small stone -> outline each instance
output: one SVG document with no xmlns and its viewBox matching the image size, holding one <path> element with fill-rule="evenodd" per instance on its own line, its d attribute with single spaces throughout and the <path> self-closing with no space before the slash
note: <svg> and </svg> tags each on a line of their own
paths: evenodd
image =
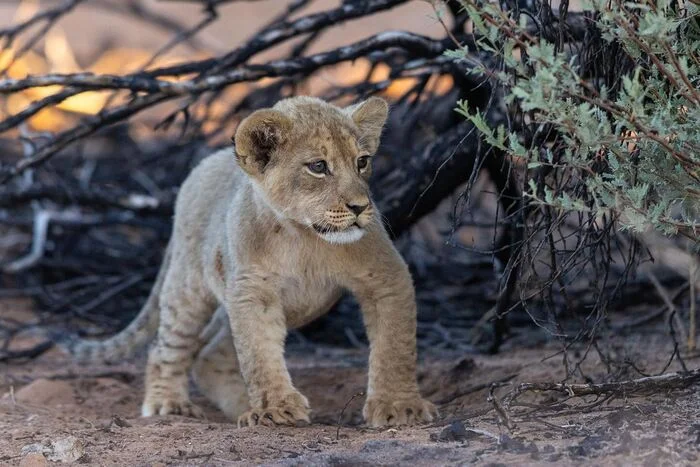
<svg viewBox="0 0 700 467">
<path fill-rule="evenodd" d="M 85 451 L 83 442 L 74 436 L 69 436 L 52 442 L 51 443 L 51 451 L 47 456 L 49 460 L 57 462 L 64 462 L 68 463 L 76 461 L 85 455 Z"/>
<path fill-rule="evenodd" d="M 129 422 L 118 415 L 113 415 L 112 418 L 112 424 L 113 424 L 119 427 L 124 428 L 130 427 L 132 426 Z"/>
<path fill-rule="evenodd" d="M 535 443 L 533 442 L 526 444 L 524 440 L 519 438 L 512 438 L 506 434 L 502 434 L 499 438 L 498 446 L 500 450 L 508 451 L 509 452 L 518 454 L 529 453 L 537 453 L 538 449 Z"/>
<path fill-rule="evenodd" d="M 360 452 L 365 453 L 384 452 L 388 451 L 392 449 L 398 449 L 405 448 L 406 444 L 404 441 L 392 439 L 393 440 L 372 440 L 368 441 L 360 448 Z"/>
<path fill-rule="evenodd" d="M 457 381 L 462 380 L 470 374 L 476 369 L 476 364 L 473 358 L 468 357 L 464 357 L 457 362 L 449 371 L 449 375 L 452 381 Z"/>
<path fill-rule="evenodd" d="M 44 454 L 50 451 L 50 448 L 41 443 L 32 443 L 22 447 L 21 452 L 22 455 L 25 455 L 33 453 L 37 453 Z"/>
<path fill-rule="evenodd" d="M 44 455 L 38 452 L 32 452 L 23 457 L 19 464 L 19 467 L 44 467 L 50 465 Z"/>
<path fill-rule="evenodd" d="M 442 442 L 465 441 L 467 438 L 467 431 L 462 421 L 456 421 L 451 424 L 445 427 L 440 433 L 437 438 L 438 441 Z"/>
<path fill-rule="evenodd" d="M 319 451 L 321 450 L 317 442 L 311 441 L 310 442 L 304 443 L 302 443 L 302 446 L 307 449 L 313 451 Z"/>
</svg>

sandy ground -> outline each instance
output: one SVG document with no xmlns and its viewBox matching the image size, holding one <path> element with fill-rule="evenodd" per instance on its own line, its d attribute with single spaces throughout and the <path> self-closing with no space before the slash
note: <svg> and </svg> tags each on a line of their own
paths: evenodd
<svg viewBox="0 0 700 467">
<path fill-rule="evenodd" d="M 310 400 L 313 410 L 313 424 L 303 428 L 237 428 L 195 392 L 194 400 L 205 408 L 205 421 L 172 416 L 143 419 L 138 417 L 143 388 L 143 358 L 116 366 L 78 367 L 56 350 L 28 363 L 0 364 L 0 465 L 36 465 L 64 461 L 95 465 L 367 465 L 698 465 L 700 461 L 700 396 L 694 388 L 640 397 L 618 398 L 590 407 L 594 399 L 562 401 L 550 394 L 526 396 L 512 419 L 516 426 L 512 432 L 503 427 L 487 398 L 489 385 L 494 382 L 559 381 L 564 373 L 560 358 L 548 358 L 559 350 L 553 343 L 532 348 L 507 350 L 495 356 L 444 354 L 422 356 L 420 381 L 423 393 L 440 406 L 442 418 L 429 426 L 376 430 L 362 427 L 360 415 L 363 397 L 352 397 L 363 390 L 366 379 L 366 351 L 360 349 L 310 348 L 289 351 L 289 362 L 294 381 Z M 629 338 L 619 345 L 618 353 L 635 357 L 635 361 L 649 371 L 659 371 L 670 351 L 663 336 L 652 334 Z M 591 356 L 585 371 L 593 378 L 602 378 L 604 367 Z M 550 403 L 555 410 L 525 412 L 534 404 Z M 688 366 L 697 368 L 698 360 L 688 359 Z"/>
</svg>

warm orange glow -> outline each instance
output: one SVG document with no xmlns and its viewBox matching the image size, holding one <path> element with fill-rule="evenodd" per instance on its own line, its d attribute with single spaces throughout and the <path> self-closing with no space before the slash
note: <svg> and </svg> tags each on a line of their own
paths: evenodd
<svg viewBox="0 0 700 467">
<path fill-rule="evenodd" d="M 19 4 L 16 11 L 12 21 L 14 23 L 19 23 L 27 20 L 36 14 L 39 10 L 40 5 L 38 0 L 22 0 Z"/>
<path fill-rule="evenodd" d="M 44 50 L 46 58 L 52 73 L 75 73 L 83 71 L 77 61 L 65 34 L 62 29 L 56 27 L 47 34 Z M 95 114 L 103 108 L 108 98 L 108 92 L 86 92 L 69 98 L 56 106 L 58 109 L 81 114 Z M 60 91 L 63 87 L 57 86 L 52 86 L 47 88 L 33 89 L 28 93 L 34 98 L 42 98 Z"/>
<path fill-rule="evenodd" d="M 311 84 L 311 89 L 320 92 L 326 91 L 333 87 L 349 87 L 363 82 L 367 79 L 372 83 L 377 83 L 389 80 L 391 69 L 385 64 L 377 64 L 370 74 L 370 64 L 368 60 L 361 58 L 351 62 L 343 62 L 328 70 L 324 70 L 310 80 Z M 398 99 L 411 90 L 418 82 L 417 78 L 409 77 L 394 78 L 381 93 L 385 97 L 392 99 Z M 446 75 L 431 77 L 425 89 L 434 94 L 443 95 L 453 87 L 453 79 Z"/>
<path fill-rule="evenodd" d="M 60 28 L 55 28 L 48 33 L 43 47 L 45 58 L 34 52 L 30 51 L 18 57 L 12 48 L 0 52 L 0 69 L 7 69 L 7 75 L 14 79 L 20 79 L 30 75 L 36 75 L 48 73 L 73 73 L 82 71 L 64 34 Z M 30 119 L 29 123 L 34 130 L 41 131 L 55 131 L 66 127 L 74 120 L 60 111 L 65 111 L 86 114 L 95 114 L 103 107 L 106 101 L 106 93 L 98 92 L 88 92 L 68 99 L 54 108 L 44 109 Z M 30 89 L 8 96 L 4 110 L 10 115 L 15 114 L 23 110 L 33 102 L 59 92 L 62 86 L 49 86 Z M 20 4 L 19 11 L 32 2 L 26 1 Z M 23 17 L 24 13 L 15 16 Z"/>
<path fill-rule="evenodd" d="M 370 70 L 370 64 L 368 60 L 364 59 L 359 59 L 352 62 L 344 62 L 333 67 L 332 71 L 325 76 L 328 82 L 333 86 L 350 86 L 364 81 Z"/>
<path fill-rule="evenodd" d="M 76 73 L 84 71 L 106 74 L 122 74 L 137 71 L 147 64 L 153 53 L 146 50 L 117 48 L 108 50 L 86 69 L 80 66 L 63 30 L 55 26 L 47 35 L 43 47 L 44 57 L 32 51 L 27 52 L 17 58 L 13 48 L 0 51 L 0 70 L 7 69 L 7 76 L 14 79 L 20 79 L 30 75 L 38 75 L 48 73 Z M 76 120 L 70 114 L 94 115 L 104 109 L 110 98 L 120 92 L 108 91 L 89 91 L 69 98 L 52 108 L 44 109 L 29 120 L 31 127 L 38 131 L 57 131 L 65 128 Z M 33 102 L 62 91 L 63 86 L 49 86 L 29 89 L 7 97 L 5 108 L 0 110 L 12 115 L 22 111 Z M 21 21 L 25 16 L 33 14 L 27 5 L 32 5 L 36 2 L 27 0 L 19 5 L 17 17 Z M 150 67 L 166 66 L 179 61 L 174 57 L 156 59 Z"/>
<path fill-rule="evenodd" d="M 392 81 L 390 85 L 381 93 L 386 97 L 393 99 L 397 99 L 401 97 L 405 94 L 417 83 L 417 79 L 413 78 L 400 78 Z M 374 83 L 387 80 L 389 79 L 391 69 L 385 64 L 381 63 L 375 67 L 369 81 Z"/>
<path fill-rule="evenodd" d="M 0 69 L 6 72 L 7 77 L 14 79 L 21 79 L 30 74 L 42 74 L 51 71 L 49 60 L 32 51 L 28 51 L 19 57 L 16 56 L 16 48 L 8 48 L 0 51 Z M 23 110 L 35 100 L 56 91 L 56 89 L 45 88 L 38 92 L 31 90 L 7 96 L 5 100 L 5 105 L 0 108 L 0 115 L 5 112 L 11 115 Z M 56 129 L 56 122 L 65 120 L 60 111 L 53 109 L 46 109 L 35 115 L 29 122 L 33 129 L 40 131 Z M 35 15 L 40 9 L 39 0 L 23 0 L 19 4 L 13 18 L 13 23 L 23 22 Z"/>
<path fill-rule="evenodd" d="M 97 74 L 126 74 L 138 72 L 145 68 L 147 70 L 175 65 L 182 62 L 184 57 L 179 57 L 171 55 L 166 55 L 159 57 L 152 61 L 153 52 L 145 49 L 130 48 L 122 47 L 116 47 L 106 51 L 89 66 L 87 70 Z M 198 60 L 210 57 L 210 55 L 201 53 L 187 55 L 187 60 Z M 160 79 L 169 80 L 174 80 L 177 78 L 171 77 L 163 77 Z"/>
<path fill-rule="evenodd" d="M 148 62 L 152 54 L 148 50 L 118 47 L 106 51 L 89 66 L 89 71 L 98 74 L 125 74 L 138 71 L 142 66 Z"/>
<path fill-rule="evenodd" d="M 78 64 L 72 49 L 64 32 L 60 27 L 56 26 L 47 33 L 44 45 L 44 54 L 52 73 L 59 73 L 64 74 L 80 72 L 81 68 Z"/>
<path fill-rule="evenodd" d="M 439 95 L 443 95 L 450 91 L 454 86 L 454 81 L 451 75 L 441 75 L 439 76 L 432 76 L 428 84 L 428 88 L 435 94 Z"/>
<path fill-rule="evenodd" d="M 168 54 L 152 60 L 153 51 L 146 49 L 115 47 L 105 51 L 91 63 L 81 63 L 62 28 L 58 25 L 53 25 L 39 45 L 40 51 L 31 50 L 16 56 L 23 44 L 15 41 L 10 48 L 0 51 L 0 70 L 4 70 L 7 77 L 19 80 L 30 75 L 41 75 L 49 73 L 64 74 L 85 72 L 121 75 L 172 65 L 188 60 L 196 60 L 211 56 L 203 53 L 189 54 L 184 58 Z M 129 91 L 84 91 L 36 114 L 28 120 L 29 126 L 38 131 L 60 131 L 72 126 L 81 115 L 95 115 L 107 107 L 122 104 Z M 368 59 L 359 58 L 332 67 L 324 68 L 296 88 L 296 93 L 318 95 L 337 87 L 350 87 L 368 80 L 372 83 L 388 82 L 391 69 L 383 63 L 372 68 Z M 206 108 L 201 104 L 206 98 L 190 109 L 194 117 L 205 117 L 204 130 L 208 132 L 220 129 L 221 121 L 251 90 L 268 86 L 279 78 L 265 78 L 253 83 L 241 83 L 226 88 Z M 64 86 L 48 86 L 29 89 L 9 95 L 0 106 L 0 118 L 17 114 L 35 102 L 60 92 Z M 394 100 L 402 97 L 414 87 L 419 80 L 411 76 L 391 80 L 380 94 Z M 40 10 L 40 0 L 22 0 L 19 4 L 13 19 L 14 23 L 26 21 Z M 450 76 L 432 76 L 426 87 L 427 93 L 444 94 L 454 85 Z M 164 80 L 190 80 L 191 76 L 177 77 L 160 77 Z M 165 112 L 159 108 L 159 113 L 153 114 L 156 119 Z M 353 96 L 341 96 L 340 100 L 350 100 Z"/>
<path fill-rule="evenodd" d="M 73 119 L 67 119 L 64 113 L 53 108 L 46 108 L 34 115 L 29 121 L 32 128 L 36 131 L 54 131 L 58 129 L 63 128 Z M 10 114 L 14 114 L 26 108 L 33 101 L 22 94 L 16 94 L 8 97 L 7 102 L 7 108 Z"/>
<path fill-rule="evenodd" d="M 8 78 L 17 79 L 25 77 L 29 74 L 39 74 L 48 72 L 48 66 L 45 60 L 37 54 L 33 52 L 27 52 L 20 58 L 16 58 L 14 49 L 11 48 L 0 51 L 0 70 L 7 70 Z"/>
</svg>

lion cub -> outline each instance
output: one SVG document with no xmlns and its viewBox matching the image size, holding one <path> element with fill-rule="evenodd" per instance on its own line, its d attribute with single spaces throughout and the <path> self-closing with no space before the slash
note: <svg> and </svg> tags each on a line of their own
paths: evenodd
<svg viewBox="0 0 700 467">
<path fill-rule="evenodd" d="M 174 229 L 159 276 L 142 312 L 122 333 L 104 342 L 79 341 L 70 347 L 79 360 L 123 359 L 158 332 L 148 358 L 143 416 L 174 414 L 201 416 L 200 410 L 189 401 L 187 372 L 192 368 L 195 380 L 206 396 L 240 424 L 293 424 L 309 421 L 309 402 L 293 385 L 284 360 L 284 343 L 288 329 L 299 327 L 327 312 L 345 289 L 353 292 L 361 306 L 370 344 L 369 381 L 363 415 L 370 426 L 410 424 L 431 421 L 437 410 L 420 396 L 416 379 L 416 309 L 413 285 L 408 269 L 387 235 L 369 194 L 368 182 L 371 172 L 371 158 L 377 149 L 389 107 L 378 97 L 343 109 L 312 97 L 295 97 L 280 101 L 271 109 L 258 110 L 241 122 L 235 136 L 235 151 L 223 150 L 203 160 L 183 183 L 175 208 Z"/>
</svg>

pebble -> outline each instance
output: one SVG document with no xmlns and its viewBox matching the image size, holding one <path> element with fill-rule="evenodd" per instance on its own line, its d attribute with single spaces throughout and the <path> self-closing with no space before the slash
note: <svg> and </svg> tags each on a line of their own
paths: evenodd
<svg viewBox="0 0 700 467">
<path fill-rule="evenodd" d="M 23 457 L 19 464 L 19 467 L 44 467 L 49 465 L 47 460 L 42 453 L 30 453 Z"/>
<path fill-rule="evenodd" d="M 467 438 L 467 431 L 462 421 L 456 421 L 451 424 L 445 427 L 437 436 L 436 440 L 442 442 L 465 441 Z"/>
</svg>

